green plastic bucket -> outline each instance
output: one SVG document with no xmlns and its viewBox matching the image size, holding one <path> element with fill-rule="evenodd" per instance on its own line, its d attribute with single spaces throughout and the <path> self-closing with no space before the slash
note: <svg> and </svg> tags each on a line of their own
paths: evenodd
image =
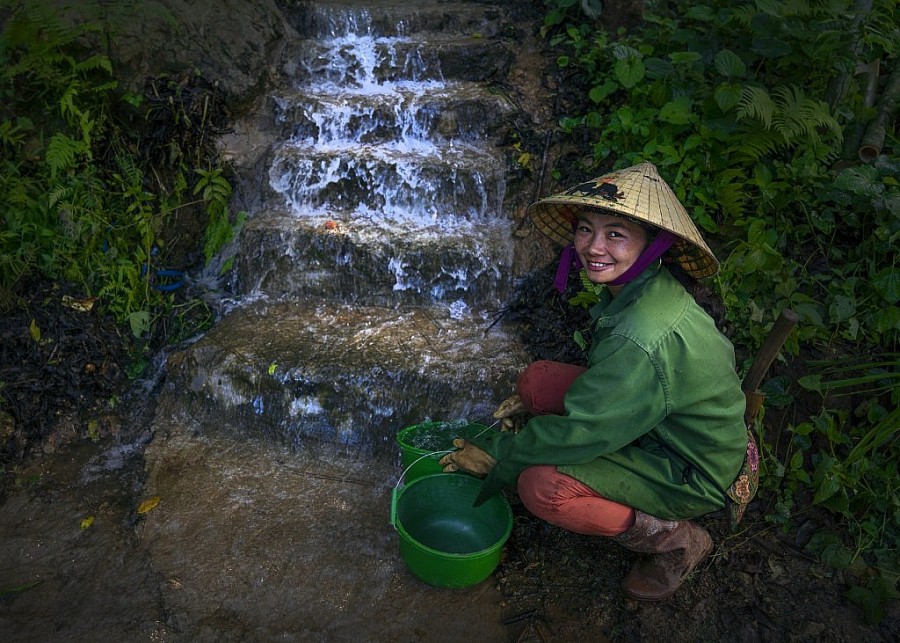
<svg viewBox="0 0 900 643">
<path fill-rule="evenodd" d="M 457 437 L 472 438 L 489 428 L 483 424 L 440 421 L 429 421 L 404 428 L 395 437 L 400 448 L 405 480 L 410 481 L 423 476 L 443 472 L 438 460 L 454 448 L 451 441 Z"/>
<path fill-rule="evenodd" d="M 465 587 L 479 583 L 491 575 L 499 563 L 501 552 L 512 530 L 513 518 L 509 503 L 502 494 L 494 496 L 478 507 L 472 506 L 481 486 L 481 481 L 468 475 L 440 473 L 421 477 L 393 490 L 391 513 L 391 523 L 399 534 L 401 557 L 412 572 L 428 584 L 439 587 Z"/>
</svg>

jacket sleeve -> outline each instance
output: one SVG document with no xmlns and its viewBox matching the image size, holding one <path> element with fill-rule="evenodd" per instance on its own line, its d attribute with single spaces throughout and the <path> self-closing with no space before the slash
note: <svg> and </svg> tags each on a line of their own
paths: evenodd
<svg viewBox="0 0 900 643">
<path fill-rule="evenodd" d="M 522 469 L 536 464 L 555 465 L 582 464 L 618 450 L 650 431 L 664 418 L 667 412 L 667 387 L 651 358 L 644 350 L 626 338 L 614 336 L 606 339 L 595 349 L 589 369 L 574 381 L 564 399 L 565 415 L 533 416 L 518 434 L 494 434 L 475 441 L 477 445 L 495 457 L 498 462 L 485 479 L 482 494 L 498 492 L 504 485 L 513 485 Z"/>
</svg>

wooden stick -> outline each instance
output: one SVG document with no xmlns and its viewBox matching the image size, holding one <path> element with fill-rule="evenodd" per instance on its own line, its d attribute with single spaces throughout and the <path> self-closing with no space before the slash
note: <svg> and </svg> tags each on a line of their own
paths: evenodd
<svg viewBox="0 0 900 643">
<path fill-rule="evenodd" d="M 748 424 L 753 421 L 762 405 L 765 395 L 758 388 L 772 363 L 777 356 L 787 338 L 799 320 L 797 313 L 790 309 L 783 309 L 763 343 L 742 383 L 742 389 L 745 393 L 746 403 L 744 420 Z"/>
</svg>

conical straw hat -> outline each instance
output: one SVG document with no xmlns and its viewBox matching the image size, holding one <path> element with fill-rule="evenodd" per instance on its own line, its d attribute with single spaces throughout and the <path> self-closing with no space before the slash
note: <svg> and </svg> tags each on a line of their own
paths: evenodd
<svg viewBox="0 0 900 643">
<path fill-rule="evenodd" d="M 627 168 L 611 172 L 597 178 L 536 202 L 529 207 L 528 213 L 538 230 L 561 245 L 568 245 L 573 239 L 572 225 L 576 219 L 576 213 L 586 208 L 624 216 L 639 222 L 645 222 L 675 234 L 678 238 L 666 254 L 665 260 L 679 264 L 690 276 L 699 279 L 714 275 L 718 270 L 719 264 L 685 209 L 652 163 L 646 162 Z"/>
</svg>

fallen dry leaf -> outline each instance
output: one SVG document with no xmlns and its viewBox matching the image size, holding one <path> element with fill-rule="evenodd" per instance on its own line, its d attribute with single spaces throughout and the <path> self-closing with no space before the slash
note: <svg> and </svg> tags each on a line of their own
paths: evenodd
<svg viewBox="0 0 900 643">
<path fill-rule="evenodd" d="M 153 496 L 140 504 L 137 510 L 138 515 L 143 515 L 154 509 L 158 505 L 160 501 L 160 496 Z"/>
<path fill-rule="evenodd" d="M 62 298 L 63 305 L 71 309 L 81 312 L 90 312 L 97 300 L 97 298 L 93 297 L 78 299 L 72 297 L 68 295 L 64 295 Z"/>
</svg>

